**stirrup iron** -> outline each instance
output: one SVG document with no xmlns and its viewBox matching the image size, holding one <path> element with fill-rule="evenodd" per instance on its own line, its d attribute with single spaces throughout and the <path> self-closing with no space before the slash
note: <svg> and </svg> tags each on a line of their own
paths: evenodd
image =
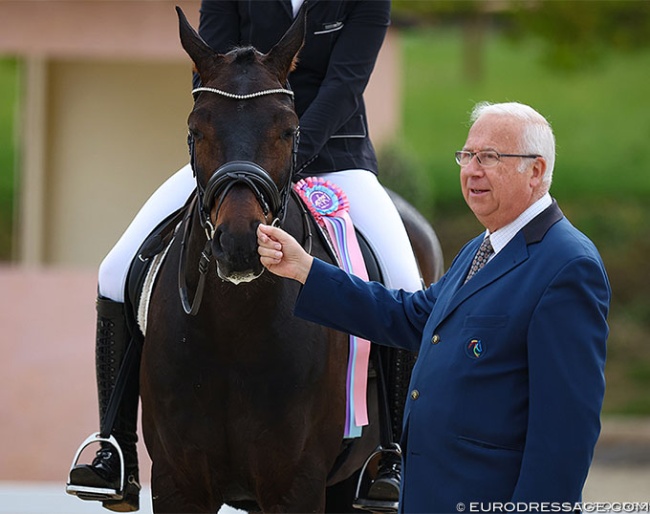
<svg viewBox="0 0 650 514">
<path fill-rule="evenodd" d="M 374 457 L 383 453 L 392 453 L 401 458 L 402 452 L 400 445 L 397 443 L 392 443 L 387 447 L 379 446 L 366 460 L 362 468 L 359 476 L 352 506 L 357 509 L 373 512 L 398 512 L 399 501 L 370 500 L 365 498 L 362 498 L 360 494 L 363 481 L 368 466 Z"/>
<path fill-rule="evenodd" d="M 81 445 L 74 456 L 70 469 L 66 486 L 66 493 L 76 496 L 83 500 L 99 501 L 112 500 L 122 500 L 124 497 L 125 485 L 125 469 L 124 458 L 122 450 L 114 436 L 102 437 L 100 431 L 89 436 Z M 71 484 L 70 475 L 72 469 L 76 467 L 81 454 L 84 449 L 92 443 L 105 443 L 109 444 L 116 449 L 120 460 L 120 476 L 119 489 L 110 488 L 94 487 Z"/>
</svg>

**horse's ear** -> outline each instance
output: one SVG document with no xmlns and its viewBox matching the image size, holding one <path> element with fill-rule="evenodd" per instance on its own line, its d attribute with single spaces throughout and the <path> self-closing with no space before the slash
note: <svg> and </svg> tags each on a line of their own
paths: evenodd
<svg viewBox="0 0 650 514">
<path fill-rule="evenodd" d="M 305 1 L 291 26 L 281 39 L 263 58 L 264 62 L 278 77 L 282 85 L 286 82 L 290 72 L 294 69 L 297 63 L 299 53 L 304 43 L 306 27 L 306 15 L 307 11 L 306 7 L 307 1 Z"/>
<path fill-rule="evenodd" d="M 181 44 L 194 63 L 195 71 L 197 71 L 204 82 L 204 74 L 207 74 L 213 66 L 218 55 L 199 35 L 190 24 L 181 8 L 176 5 L 176 9 L 179 20 L 179 29 Z"/>
</svg>

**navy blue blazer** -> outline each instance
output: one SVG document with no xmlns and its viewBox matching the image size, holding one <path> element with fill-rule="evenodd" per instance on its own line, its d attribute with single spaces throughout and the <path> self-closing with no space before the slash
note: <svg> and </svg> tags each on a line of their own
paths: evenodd
<svg viewBox="0 0 650 514">
<path fill-rule="evenodd" d="M 348 331 L 381 344 L 419 352 L 406 405 L 402 440 L 404 460 L 401 508 L 403 512 L 456 512 L 459 502 L 469 511 L 471 502 L 579 502 L 600 429 L 599 417 L 605 389 L 604 372 L 608 326 L 606 321 L 611 293 L 604 266 L 594 244 L 568 222 L 555 202 L 520 231 L 493 259 L 466 284 L 462 284 L 484 235 L 469 242 L 456 257 L 447 273 L 428 289 L 412 293 L 387 289 L 378 283 L 366 283 L 316 259 L 295 307 L 296 315 L 344 331 Z"/>
<path fill-rule="evenodd" d="M 288 78 L 295 95 L 296 110 L 300 120 L 300 140 L 297 166 L 301 176 L 350 169 L 364 169 L 377 173 L 377 159 L 369 135 L 363 94 L 373 69 L 390 21 L 390 0 L 310 0 L 305 4 L 308 10 L 305 44 L 299 55 L 298 65 Z M 265 54 L 279 41 L 293 21 L 291 0 L 202 0 L 199 33 L 216 52 L 225 53 L 235 45 L 252 45 Z"/>
</svg>

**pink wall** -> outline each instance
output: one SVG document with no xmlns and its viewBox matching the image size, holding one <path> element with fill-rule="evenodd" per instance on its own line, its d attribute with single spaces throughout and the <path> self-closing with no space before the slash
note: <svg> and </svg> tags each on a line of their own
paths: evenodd
<svg viewBox="0 0 650 514">
<path fill-rule="evenodd" d="M 0 267 L 0 480 L 65 481 L 69 467 L 78 445 L 91 433 L 98 430 L 94 366 L 94 353 L 96 276 L 94 271 L 81 271 Z M 141 445 L 142 480 L 149 481 L 149 462 Z"/>
<path fill-rule="evenodd" d="M 194 0 L 130 0 L 126 3 L 102 0 L 49 0 L 45 1 L 1 0 L 0 5 L 0 50 L 9 55 L 46 55 L 51 57 L 102 58 L 132 58 L 136 56 L 150 59 L 187 58 L 178 41 L 178 20 L 174 7 L 180 5 L 193 26 L 198 26 L 200 1 Z"/>
</svg>

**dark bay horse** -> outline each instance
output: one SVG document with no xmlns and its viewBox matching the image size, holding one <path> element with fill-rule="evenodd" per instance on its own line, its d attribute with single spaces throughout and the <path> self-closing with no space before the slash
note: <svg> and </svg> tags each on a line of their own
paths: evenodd
<svg viewBox="0 0 650 514">
<path fill-rule="evenodd" d="M 305 18 L 300 15 L 279 43 L 265 55 L 251 48 L 238 48 L 221 56 L 210 49 L 188 23 L 179 8 L 181 42 L 200 76 L 204 87 L 195 93 L 195 104 L 188 120 L 192 161 L 197 181 L 197 193 L 168 250 L 151 298 L 140 373 L 144 440 L 152 460 L 152 489 L 154 512 L 215 512 L 224 504 L 267 512 L 324 512 L 327 486 L 350 477 L 379 443 L 377 423 L 370 423 L 342 466 L 336 461 L 343 447 L 348 336 L 293 317 L 292 312 L 299 284 L 263 272 L 257 252 L 256 229 L 259 223 L 279 223 L 299 241 L 311 240 L 312 254 L 331 263 L 331 257 L 317 237 L 308 238 L 314 228 L 290 193 L 298 124 L 287 79 L 304 40 Z M 427 283 L 434 280 L 442 268 L 436 234 L 411 209 L 404 222 L 418 233 L 416 247 L 427 256 L 420 263 Z M 369 389 L 370 419 L 376 419 L 376 400 Z"/>
</svg>

